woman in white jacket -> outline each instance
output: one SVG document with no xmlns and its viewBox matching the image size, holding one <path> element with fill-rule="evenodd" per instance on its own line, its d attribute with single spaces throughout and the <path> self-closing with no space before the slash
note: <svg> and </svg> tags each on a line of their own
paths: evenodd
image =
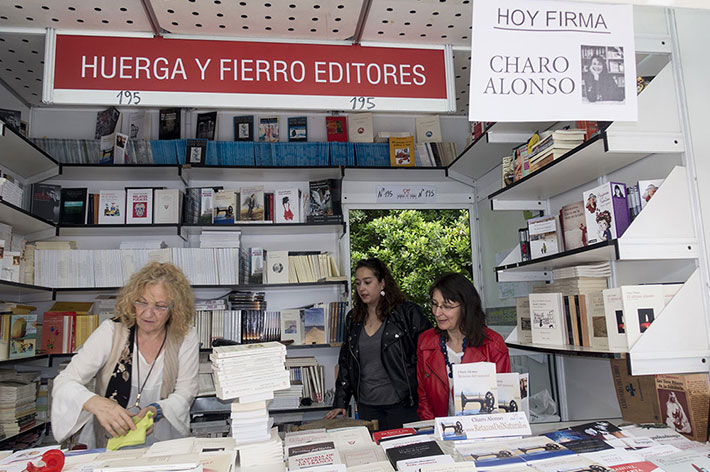
<svg viewBox="0 0 710 472">
<path fill-rule="evenodd" d="M 147 439 L 147 444 L 189 435 L 189 411 L 198 387 L 199 344 L 193 322 L 194 312 L 194 297 L 188 281 L 180 269 L 173 264 L 153 262 L 134 274 L 120 292 L 116 305 L 114 319 L 103 322 L 87 340 L 64 371 L 55 379 L 52 395 L 51 423 L 55 441 L 62 442 L 79 433 L 77 442 L 92 447 L 104 447 L 108 438 L 122 435 L 135 427 L 131 417 L 141 418 L 150 410 L 154 415 L 154 425 Z M 94 379 L 93 391 L 86 387 Z"/>
</svg>

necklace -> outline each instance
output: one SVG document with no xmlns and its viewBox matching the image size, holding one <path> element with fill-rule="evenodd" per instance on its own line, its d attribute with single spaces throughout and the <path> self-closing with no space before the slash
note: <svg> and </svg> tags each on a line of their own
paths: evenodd
<svg viewBox="0 0 710 472">
<path fill-rule="evenodd" d="M 449 378 L 453 378 L 453 368 L 452 364 L 449 359 L 448 354 L 447 346 L 446 344 L 446 340 L 443 333 L 440 336 L 440 347 L 447 367 L 449 372 L 448 373 Z M 462 344 L 462 359 L 464 353 L 467 346 L 467 338 L 464 338 Z"/>
<path fill-rule="evenodd" d="M 136 364 L 138 391 L 135 404 L 132 407 L 140 409 L 140 400 L 142 392 L 152 371 L 157 359 L 162 351 L 166 341 L 167 337 L 167 332 L 166 332 L 158 352 L 150 368 L 146 377 L 141 386 L 140 377 L 140 359 L 138 359 Z M 139 340 L 138 342 L 139 337 L 137 332 L 136 335 L 136 340 L 135 340 L 139 355 L 140 355 Z"/>
</svg>

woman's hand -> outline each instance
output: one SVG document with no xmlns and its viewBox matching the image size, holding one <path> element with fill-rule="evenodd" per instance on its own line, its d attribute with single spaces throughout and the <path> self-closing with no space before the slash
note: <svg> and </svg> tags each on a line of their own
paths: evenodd
<svg viewBox="0 0 710 472">
<path fill-rule="evenodd" d="M 336 418 L 338 414 L 342 414 L 343 418 L 346 418 L 347 413 L 345 408 L 335 408 L 331 410 L 325 415 L 325 419 L 334 419 Z"/>
<path fill-rule="evenodd" d="M 136 426 L 133 422 L 130 414 L 116 402 L 107 398 L 97 395 L 95 395 L 84 403 L 83 408 L 93 414 L 99 421 L 106 431 L 114 437 L 118 437 L 124 435 L 130 430 L 135 430 Z"/>
<path fill-rule="evenodd" d="M 139 412 L 139 413 L 135 415 L 136 421 L 138 421 L 142 419 L 148 411 L 152 411 L 154 419 L 157 415 L 157 411 L 155 407 L 153 406 L 149 406 L 144 408 Z M 148 435 L 152 433 L 154 424 L 150 424 L 152 425 L 146 430 L 146 435 Z"/>
</svg>

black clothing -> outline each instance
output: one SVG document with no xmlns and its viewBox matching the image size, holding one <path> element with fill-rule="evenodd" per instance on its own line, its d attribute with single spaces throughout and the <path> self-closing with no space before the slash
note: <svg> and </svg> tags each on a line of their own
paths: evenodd
<svg viewBox="0 0 710 472">
<path fill-rule="evenodd" d="M 417 410 L 417 405 L 410 407 L 407 400 L 407 405 L 400 403 L 389 405 L 367 405 L 363 403 L 358 403 L 358 418 L 362 420 L 368 420 L 378 419 L 378 430 L 383 431 L 401 428 L 404 423 L 409 423 L 419 421 Z"/>
<path fill-rule="evenodd" d="M 397 307 L 385 318 L 380 351 L 382 362 L 393 387 L 402 402 L 409 406 L 416 407 L 418 403 L 416 363 L 417 341 L 420 334 L 432 326 L 418 305 L 406 301 Z M 360 372 L 359 338 L 363 323 L 353 321 L 352 309 L 346 317 L 344 338 L 339 357 L 339 368 L 333 408 L 346 408 L 352 396 L 359 402 Z"/>
<path fill-rule="evenodd" d="M 363 325 L 359 339 L 360 397 L 360 404 L 365 403 L 372 406 L 391 405 L 400 402 L 400 398 L 390 381 L 382 360 L 380 349 L 382 336 L 385 326 L 383 322 L 376 332 L 370 337 L 366 332 Z"/>
</svg>

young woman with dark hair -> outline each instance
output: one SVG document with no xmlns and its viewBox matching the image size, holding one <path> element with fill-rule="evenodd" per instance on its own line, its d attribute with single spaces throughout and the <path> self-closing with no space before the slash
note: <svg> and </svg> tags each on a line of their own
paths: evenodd
<svg viewBox="0 0 710 472">
<path fill-rule="evenodd" d="M 436 417 L 453 416 L 454 412 L 452 391 L 453 363 L 494 362 L 498 373 L 510 373 L 510 362 L 508 350 L 502 336 L 485 326 L 485 316 L 479 295 L 472 283 L 463 274 L 447 273 L 438 278 L 430 288 L 431 303 L 437 326 L 423 333 L 419 338 L 417 353 L 417 371 L 419 400 L 418 415 L 421 420 L 431 419 Z"/>
<path fill-rule="evenodd" d="M 380 430 L 399 428 L 403 423 L 417 421 L 417 394 L 416 349 L 418 336 L 431 325 L 418 305 L 406 301 L 388 269 L 379 259 L 373 258 L 359 261 L 356 266 L 354 307 L 346 316 L 345 335 L 339 358 L 339 369 L 333 408 L 325 418 L 334 418 L 339 414 L 345 415 L 352 396 L 356 399 L 360 419 L 378 420 Z"/>
</svg>

